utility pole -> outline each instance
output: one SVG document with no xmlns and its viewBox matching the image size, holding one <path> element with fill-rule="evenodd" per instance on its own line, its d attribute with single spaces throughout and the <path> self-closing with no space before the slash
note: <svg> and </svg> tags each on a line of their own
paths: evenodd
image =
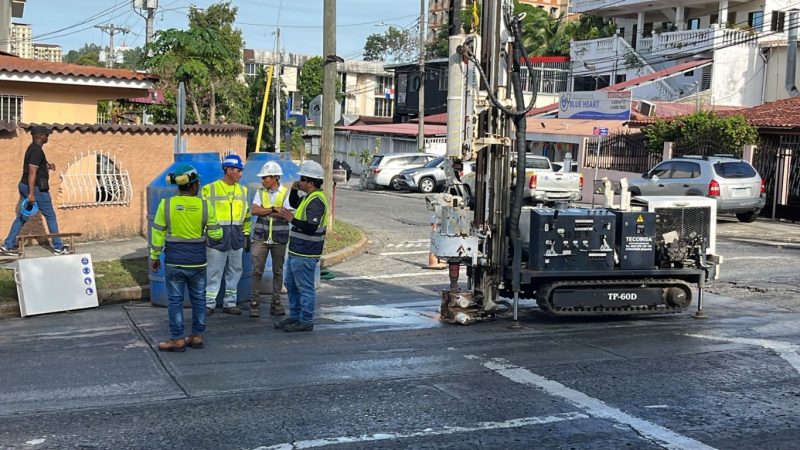
<svg viewBox="0 0 800 450">
<path fill-rule="evenodd" d="M 425 140 L 424 131 L 425 99 L 425 86 L 426 82 L 425 61 L 425 0 L 420 0 L 419 33 L 419 39 L 418 43 L 419 49 L 419 80 L 418 97 L 418 136 L 417 143 L 419 152 L 424 152 L 425 148 L 424 144 Z"/>
<path fill-rule="evenodd" d="M 131 31 L 126 27 L 116 27 L 112 24 L 105 25 L 98 25 L 94 27 L 99 29 L 105 33 L 109 34 L 109 52 L 106 58 L 106 68 L 113 68 L 116 55 L 116 51 L 114 45 L 114 36 L 119 33 L 126 34 Z"/>
<path fill-rule="evenodd" d="M 332 161 L 334 137 L 334 122 L 336 95 L 337 62 L 342 58 L 336 57 L 336 0 L 324 0 L 323 27 L 323 53 L 324 69 L 322 111 L 322 130 L 320 156 L 320 162 L 324 170 L 325 178 L 323 186 L 324 193 L 329 200 L 333 195 L 332 177 Z"/>
<path fill-rule="evenodd" d="M 158 7 L 158 0 L 133 0 L 133 7 L 136 13 L 145 19 L 146 26 L 145 39 L 145 44 L 149 44 L 153 41 L 154 33 L 154 22 L 155 12 Z M 146 13 L 145 17 L 140 10 L 142 10 Z"/>
<path fill-rule="evenodd" d="M 281 87 L 281 73 L 282 53 L 280 39 L 280 29 L 278 28 L 276 32 L 276 45 L 278 61 L 276 66 L 275 87 L 275 105 L 274 118 L 275 122 L 274 131 L 275 153 L 280 153 L 281 135 L 281 109 L 280 105 Z"/>
</svg>

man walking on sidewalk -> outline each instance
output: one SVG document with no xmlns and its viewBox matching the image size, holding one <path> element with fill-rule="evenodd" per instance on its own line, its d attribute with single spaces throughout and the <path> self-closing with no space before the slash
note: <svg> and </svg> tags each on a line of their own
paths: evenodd
<svg viewBox="0 0 800 450">
<path fill-rule="evenodd" d="M 261 282 L 268 254 L 272 257 L 272 298 L 270 310 L 270 314 L 277 316 L 285 315 L 285 311 L 281 304 L 281 291 L 283 284 L 283 269 L 287 244 L 289 236 L 289 223 L 281 218 L 280 211 L 284 209 L 293 211 L 289 203 L 288 189 L 280 184 L 280 178 L 284 173 L 276 161 L 269 161 L 263 165 L 258 175 L 262 181 L 262 186 L 255 194 L 252 205 L 252 214 L 258 217 L 253 226 L 252 258 L 254 271 L 254 276 L 252 284 L 250 307 L 250 317 L 259 317 L 259 299 Z"/>
<path fill-rule="evenodd" d="M 224 235 L 220 242 L 208 241 L 207 257 L 208 261 L 208 274 L 206 298 L 207 315 L 213 314 L 216 304 L 216 300 L 224 276 L 225 288 L 223 300 L 223 312 L 234 315 L 240 315 L 241 311 L 237 304 L 237 287 L 243 272 L 243 251 L 249 251 L 250 242 L 249 237 L 250 230 L 249 221 L 251 215 L 249 205 L 247 188 L 239 184 L 244 167 L 239 155 L 231 154 L 222 161 L 223 178 L 202 187 L 202 198 L 209 200 L 215 210 L 218 223 L 223 227 Z"/>
<path fill-rule="evenodd" d="M 316 267 L 322 254 L 329 217 L 329 208 L 327 200 L 321 189 L 324 177 L 323 169 L 320 164 L 313 161 L 304 161 L 299 172 L 300 180 L 290 193 L 290 203 L 297 208 L 293 215 L 289 210 L 281 210 L 282 219 L 290 222 L 291 226 L 289 234 L 287 269 L 284 279 L 288 293 L 289 317 L 277 323 L 276 327 L 288 332 L 313 331 L 313 319 L 316 301 L 315 274 Z M 298 189 L 305 194 L 301 201 Z"/>
<path fill-rule="evenodd" d="M 18 188 L 22 201 L 27 200 L 29 206 L 35 204 L 44 217 L 50 234 L 59 234 L 56 216 L 49 191 L 49 171 L 56 171 L 56 164 L 48 163 L 43 147 L 49 140 L 50 129 L 43 126 L 34 126 L 29 129 L 33 141 L 28 147 L 24 155 L 22 175 Z M 18 211 L 16 217 L 4 242 L 0 247 L 0 253 L 15 254 L 17 245 L 17 237 L 23 226 L 33 215 L 25 215 Z M 54 236 L 52 242 L 55 255 L 69 254 L 69 249 L 65 247 L 60 237 Z"/>
<path fill-rule="evenodd" d="M 165 255 L 165 276 L 168 294 L 168 313 L 171 338 L 158 344 L 159 351 L 184 351 L 186 345 L 195 348 L 204 348 L 203 334 L 206 327 L 205 293 L 206 287 L 206 251 L 205 236 L 212 240 L 219 241 L 223 236 L 223 231 L 217 223 L 214 210 L 209 201 L 197 197 L 201 178 L 195 168 L 187 164 L 181 164 L 168 177 L 168 183 L 178 185 L 179 195 L 160 201 L 152 227 L 150 254 L 152 271 L 158 272 L 160 268 L 160 255 L 163 248 Z M 192 307 L 192 334 L 184 340 L 183 310 L 184 291 L 187 287 Z"/>
</svg>

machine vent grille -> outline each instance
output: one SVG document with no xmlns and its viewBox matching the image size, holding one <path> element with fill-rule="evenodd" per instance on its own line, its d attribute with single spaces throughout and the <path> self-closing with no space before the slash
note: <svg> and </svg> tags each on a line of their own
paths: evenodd
<svg viewBox="0 0 800 450">
<path fill-rule="evenodd" d="M 686 238 L 693 232 L 697 235 L 702 236 L 706 245 L 706 251 L 710 242 L 711 224 L 711 212 L 709 207 L 682 207 L 678 208 L 655 208 L 656 217 L 656 226 L 657 236 L 661 237 L 666 233 L 673 231 L 677 232 L 682 240 Z"/>
</svg>

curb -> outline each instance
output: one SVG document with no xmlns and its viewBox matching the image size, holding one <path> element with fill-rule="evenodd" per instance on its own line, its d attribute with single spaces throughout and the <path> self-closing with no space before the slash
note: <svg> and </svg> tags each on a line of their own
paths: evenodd
<svg viewBox="0 0 800 450">
<path fill-rule="evenodd" d="M 149 285 L 103 290 L 98 291 L 98 300 L 100 306 L 131 302 L 141 301 L 149 299 Z M 368 245 L 368 239 L 362 232 L 362 238 L 355 244 L 328 255 L 323 256 L 320 260 L 320 264 L 321 268 L 326 268 L 344 261 L 356 255 L 364 252 Z M 14 317 L 20 317 L 20 312 L 18 303 L 12 303 L 8 304 L 0 304 L 0 319 L 4 319 Z"/>
</svg>

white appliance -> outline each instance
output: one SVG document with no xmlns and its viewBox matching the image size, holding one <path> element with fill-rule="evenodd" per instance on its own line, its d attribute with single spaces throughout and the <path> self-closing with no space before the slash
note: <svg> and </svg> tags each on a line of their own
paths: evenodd
<svg viewBox="0 0 800 450">
<path fill-rule="evenodd" d="M 73 254 L 66 255 L 21 259 L 12 263 L 22 317 L 41 314 L 94 307 L 98 306 L 96 281 L 90 254 Z"/>
<path fill-rule="evenodd" d="M 657 231 L 659 235 L 674 231 L 681 237 L 693 232 L 707 241 L 706 255 L 716 255 L 715 251 L 717 216 L 717 201 L 711 198 L 696 196 L 636 196 L 631 201 L 631 207 L 639 207 L 647 211 L 657 213 Z"/>
</svg>

